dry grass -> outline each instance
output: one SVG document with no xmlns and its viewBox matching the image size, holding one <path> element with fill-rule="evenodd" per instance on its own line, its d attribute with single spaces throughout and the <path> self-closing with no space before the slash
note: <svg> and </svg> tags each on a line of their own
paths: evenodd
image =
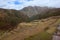
<svg viewBox="0 0 60 40">
<path fill-rule="evenodd" d="M 47 27 L 49 27 L 49 29 L 46 31 L 47 33 L 51 33 L 55 31 L 56 27 L 53 26 L 56 25 L 60 23 L 60 20 L 59 19 L 56 19 L 57 18 L 53 19 L 53 18 L 42 19 L 42 20 L 39 20 L 34 22 L 30 22 L 30 23 L 21 23 L 17 26 L 17 28 L 14 29 L 15 29 L 9 32 L 6 32 L 2 36 L 0 36 L 0 38 L 1 40 L 24 40 L 24 38 L 27 38 L 28 37 L 42 32 L 42 31 L 45 31 L 44 29 Z M 47 20 L 48 19 L 48 20 Z M 43 20 L 43 21 L 42 21 Z"/>
</svg>

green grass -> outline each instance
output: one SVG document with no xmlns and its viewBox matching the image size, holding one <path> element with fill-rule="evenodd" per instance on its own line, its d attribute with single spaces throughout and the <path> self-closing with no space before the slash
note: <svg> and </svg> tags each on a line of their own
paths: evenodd
<svg viewBox="0 0 60 40">
<path fill-rule="evenodd" d="M 46 32 L 41 32 L 41 33 L 34 35 L 24 39 L 25 40 L 51 40 L 52 39 L 52 35 Z"/>
</svg>

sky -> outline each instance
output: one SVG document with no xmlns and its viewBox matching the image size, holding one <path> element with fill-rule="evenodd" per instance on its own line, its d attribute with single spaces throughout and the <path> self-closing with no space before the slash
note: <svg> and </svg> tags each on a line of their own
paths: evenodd
<svg viewBox="0 0 60 40">
<path fill-rule="evenodd" d="M 19 10 L 25 7 L 30 6 L 44 6 L 53 7 L 60 8 L 60 0 L 0 0 L 0 8 L 13 9 Z"/>
</svg>

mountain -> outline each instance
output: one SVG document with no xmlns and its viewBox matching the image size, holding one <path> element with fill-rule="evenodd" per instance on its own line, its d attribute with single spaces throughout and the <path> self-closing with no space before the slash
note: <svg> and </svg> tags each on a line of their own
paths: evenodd
<svg viewBox="0 0 60 40">
<path fill-rule="evenodd" d="M 41 7 L 37 6 L 31 7 L 33 6 L 29 6 L 24 8 L 21 10 L 21 11 L 29 17 L 33 16 L 34 15 L 40 14 L 44 13 L 50 9 L 47 7 Z"/>
<path fill-rule="evenodd" d="M 26 7 L 21 10 L 24 14 L 28 16 L 30 21 L 37 19 L 46 18 L 47 17 L 60 15 L 60 8 L 55 8 L 43 7 L 36 6 L 32 7 L 33 6 L 30 6 Z"/>
</svg>

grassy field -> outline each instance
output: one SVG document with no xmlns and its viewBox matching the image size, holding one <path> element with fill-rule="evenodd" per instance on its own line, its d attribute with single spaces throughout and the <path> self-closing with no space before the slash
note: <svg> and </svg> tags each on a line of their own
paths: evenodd
<svg viewBox="0 0 60 40">
<path fill-rule="evenodd" d="M 24 39 L 25 40 L 52 40 L 52 36 L 54 32 L 55 32 L 58 25 L 59 23 L 60 25 L 60 19 L 58 19 L 55 23 L 49 26 L 49 28 L 46 28 L 48 29 L 44 31 L 37 34 Z"/>
<path fill-rule="evenodd" d="M 2 40 L 51 40 L 52 39 L 52 35 L 56 30 L 57 25 L 60 23 L 60 17 L 59 19 L 57 18 L 50 17 L 50 18 L 43 19 L 39 20 L 35 20 L 28 23 L 22 22 L 24 23 L 20 23 L 17 27 L 18 28 L 14 28 L 16 29 L 10 31 L 10 32 L 7 31 L 3 32 L 5 31 L 0 31 L 0 35 L 1 33 L 0 38 Z"/>
</svg>

